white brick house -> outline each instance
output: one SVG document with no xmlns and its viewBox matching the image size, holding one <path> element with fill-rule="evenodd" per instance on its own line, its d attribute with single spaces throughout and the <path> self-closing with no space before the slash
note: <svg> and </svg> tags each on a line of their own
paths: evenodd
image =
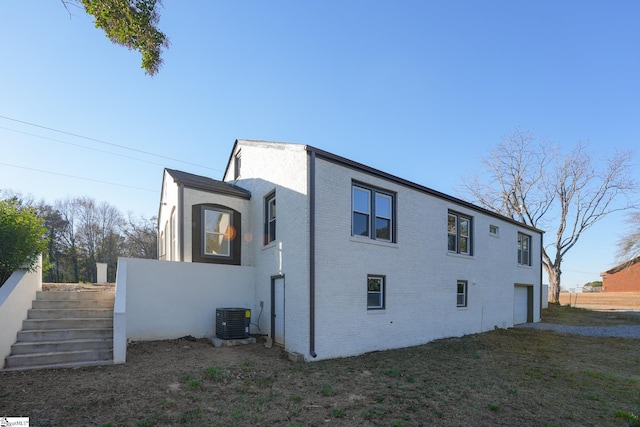
<svg viewBox="0 0 640 427">
<path fill-rule="evenodd" d="M 253 320 L 289 352 L 300 353 L 307 361 L 360 354 L 365 352 L 416 345 L 440 338 L 480 332 L 540 320 L 541 292 L 541 231 L 447 195 L 310 146 L 272 142 L 236 140 L 222 182 L 169 169 L 164 172 L 158 226 L 160 259 L 189 262 L 218 263 L 251 267 L 255 270 Z M 259 321 L 254 314 L 262 311 Z"/>
</svg>

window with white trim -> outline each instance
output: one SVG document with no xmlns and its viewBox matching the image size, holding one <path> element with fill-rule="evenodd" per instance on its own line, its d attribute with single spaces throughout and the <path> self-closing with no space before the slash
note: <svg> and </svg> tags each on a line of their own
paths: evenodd
<svg viewBox="0 0 640 427">
<path fill-rule="evenodd" d="M 527 266 L 531 266 L 531 236 L 522 233 L 518 233 L 517 239 L 517 243 L 518 249 L 517 256 L 518 264 Z"/>
<path fill-rule="evenodd" d="M 472 218 L 455 212 L 449 211 L 448 216 L 447 231 L 448 229 L 448 251 L 460 254 L 472 255 Z"/>
<path fill-rule="evenodd" d="M 265 215 L 264 220 L 264 237 L 265 235 L 264 242 L 265 245 L 272 242 L 276 240 L 276 196 L 275 191 L 265 197 L 264 212 Z"/>
<path fill-rule="evenodd" d="M 368 237 L 372 239 L 390 242 L 395 242 L 394 228 L 395 226 L 395 194 L 371 187 L 359 184 L 352 184 L 352 235 Z"/>
<path fill-rule="evenodd" d="M 203 223 L 204 231 L 204 255 L 223 256 L 230 256 L 230 243 L 232 230 L 231 223 L 231 217 L 230 213 L 212 209 L 204 209 L 204 219 Z"/>
<path fill-rule="evenodd" d="M 457 283 L 457 307 L 467 307 L 467 298 L 468 282 L 464 280 L 458 280 Z"/>
<path fill-rule="evenodd" d="M 489 228 L 489 232 L 491 235 L 498 236 L 499 234 L 499 227 L 494 225 L 490 225 Z"/>
<path fill-rule="evenodd" d="M 385 309 L 385 276 L 375 275 L 367 275 L 367 308 L 370 310 L 381 309 Z"/>
<path fill-rule="evenodd" d="M 191 258 L 192 262 L 197 262 L 240 265 L 241 259 L 241 214 L 233 209 L 225 206 L 207 203 L 203 204 L 192 205 L 192 239 Z"/>
</svg>

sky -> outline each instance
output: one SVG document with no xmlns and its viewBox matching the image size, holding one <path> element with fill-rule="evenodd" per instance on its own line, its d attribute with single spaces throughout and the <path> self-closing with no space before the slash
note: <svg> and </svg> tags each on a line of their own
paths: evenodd
<svg viewBox="0 0 640 427">
<path fill-rule="evenodd" d="M 68 11 L 59 0 L 4 2 L 0 15 L 0 189 L 16 191 L 50 203 L 68 197 L 85 196 L 110 203 L 124 212 L 149 217 L 157 215 L 164 166 L 221 180 L 235 138 L 305 143 L 457 197 L 462 177 L 479 168 L 480 162 L 505 136 L 520 128 L 569 148 L 579 141 L 586 142 L 595 157 L 606 157 L 615 149 L 636 149 L 640 136 L 640 2 L 634 1 L 432 1 L 325 0 L 321 1 L 163 1 L 159 26 L 172 43 L 164 55 L 164 66 L 154 78 L 143 74 L 138 53 L 111 43 L 83 10 L 72 5 Z M 564 259 L 562 284 L 566 289 L 599 279 L 599 273 L 617 264 L 617 241 L 625 234 L 624 214 L 613 214 L 588 231 Z M 635 157 L 632 178 L 640 180 L 640 168 Z"/>
</svg>

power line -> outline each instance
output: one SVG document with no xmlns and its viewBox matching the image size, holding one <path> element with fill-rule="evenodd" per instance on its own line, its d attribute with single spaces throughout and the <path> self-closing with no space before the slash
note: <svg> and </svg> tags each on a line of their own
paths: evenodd
<svg viewBox="0 0 640 427">
<path fill-rule="evenodd" d="M 110 152 L 105 150 L 101 150 L 93 147 L 88 147 L 81 144 L 77 144 L 66 141 L 56 139 L 13 129 L 1 126 L 0 125 L 0 129 L 35 137 L 73 146 L 108 154 L 137 161 L 155 165 L 160 166 L 165 166 L 165 165 L 158 163 L 129 156 L 122 154 Z"/>
<path fill-rule="evenodd" d="M 61 130 L 56 129 L 41 125 L 4 116 L 0 115 L 0 118 L 47 130 L 91 141 L 124 149 L 156 157 L 174 161 L 215 171 L 224 172 L 219 169 L 173 158 L 125 146 L 100 140 L 95 138 L 85 136 Z"/>
<path fill-rule="evenodd" d="M 33 168 L 16 165 L 0 162 L 0 165 L 2 165 L 22 169 L 55 175 L 88 181 L 111 185 L 134 189 L 144 191 L 159 193 L 159 191 L 155 190 L 116 183 L 94 179 L 65 174 Z"/>
</svg>

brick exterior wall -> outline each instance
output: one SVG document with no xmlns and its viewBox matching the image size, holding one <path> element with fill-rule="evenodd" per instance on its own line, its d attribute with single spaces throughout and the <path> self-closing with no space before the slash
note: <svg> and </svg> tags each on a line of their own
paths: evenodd
<svg viewBox="0 0 640 427">
<path fill-rule="evenodd" d="M 539 321 L 541 284 L 540 279 L 540 235 L 517 226 L 389 181 L 322 160 L 317 160 L 316 233 L 317 245 L 316 270 L 316 348 L 319 358 L 342 357 L 371 351 L 417 345 L 439 338 L 457 336 L 513 326 L 514 312 L 514 289 L 516 284 L 534 286 L 534 321 Z M 351 190 L 353 180 L 396 194 L 397 208 L 397 243 L 386 243 L 351 235 Z M 447 249 L 447 216 L 449 209 L 473 217 L 473 256 L 450 254 Z M 367 310 L 367 274 L 385 275 L 386 279 L 385 309 L 381 310 Z M 517 266 L 517 231 L 532 235 L 532 267 Z M 456 304 L 456 286 L 458 280 L 466 280 L 468 284 L 468 306 L 460 309 Z M 489 233 L 490 224 L 500 227 L 498 236 Z"/>
<path fill-rule="evenodd" d="M 640 291 L 640 262 L 636 262 L 630 266 L 622 269 L 616 272 L 610 273 L 608 272 L 603 274 L 603 291 L 608 292 L 636 292 Z"/>
<path fill-rule="evenodd" d="M 260 329 L 252 327 L 252 332 L 271 333 L 271 277 L 284 274 L 285 324 L 285 350 L 302 354 L 306 360 L 317 360 L 361 354 L 367 352 L 422 344 L 435 339 L 481 332 L 514 325 L 515 286 L 530 286 L 533 290 L 533 321 L 539 321 L 541 294 L 541 238 L 539 233 L 445 199 L 437 197 L 388 179 L 322 159 L 316 158 L 316 228 L 315 359 L 309 353 L 310 336 L 309 331 L 309 244 L 310 240 L 308 183 L 309 175 L 309 155 L 303 145 L 238 140 L 232 158 L 239 150 L 241 158 L 240 176 L 235 180 L 233 159 L 223 180 L 237 185 L 251 192 L 251 200 L 239 202 L 238 208 L 242 209 L 243 241 L 242 265 L 255 267 L 255 297 L 252 320 Z M 354 181 L 394 193 L 397 207 L 396 222 L 397 240 L 392 243 L 351 235 L 352 207 L 352 185 Z M 473 256 L 452 254 L 447 249 L 447 215 L 449 210 L 472 217 Z M 367 278 L 369 274 L 382 275 L 386 278 L 385 305 L 383 310 L 367 310 Z M 277 197 L 276 241 L 265 245 L 263 238 L 264 208 L 265 197 L 274 191 Z M 517 262 L 517 232 L 531 235 L 532 266 L 520 266 Z M 456 307 L 456 287 L 458 279 L 468 282 L 468 303 L 466 307 Z M 184 204 L 203 202 L 200 194 L 187 193 Z M 160 214 L 160 228 L 166 222 L 168 209 L 163 208 Z M 489 233 L 490 226 L 498 227 L 498 234 Z M 184 218 L 187 227 L 191 218 Z M 173 202 L 169 194 L 165 199 Z"/>
</svg>

